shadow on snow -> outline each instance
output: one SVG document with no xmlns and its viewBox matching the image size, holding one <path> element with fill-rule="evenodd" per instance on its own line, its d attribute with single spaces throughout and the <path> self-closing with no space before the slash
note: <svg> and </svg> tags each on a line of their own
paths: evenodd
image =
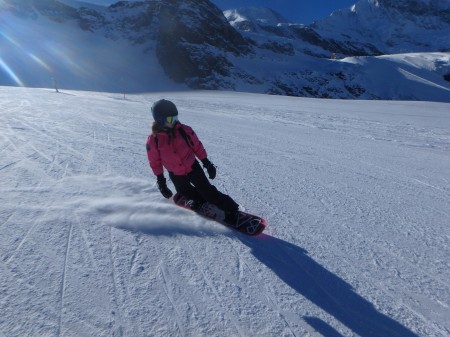
<svg viewBox="0 0 450 337">
<path fill-rule="evenodd" d="M 374 305 L 356 293 L 351 285 L 329 271 L 309 257 L 306 250 L 287 242 L 268 235 L 263 234 L 256 239 L 238 236 L 241 241 L 251 249 L 252 253 L 258 260 L 269 268 L 284 282 L 300 294 L 342 323 L 356 334 L 363 337 L 378 337 L 382 336 L 399 337 L 418 337 L 417 335 L 393 319 L 377 311 Z M 312 317 L 303 317 L 306 322 L 319 332 L 328 337 L 337 337 L 342 335 L 329 325 L 318 318 Z"/>
</svg>

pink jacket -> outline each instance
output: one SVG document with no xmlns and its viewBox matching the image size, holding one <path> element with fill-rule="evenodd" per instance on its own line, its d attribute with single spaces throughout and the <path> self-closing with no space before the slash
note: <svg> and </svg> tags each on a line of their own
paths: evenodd
<svg viewBox="0 0 450 337">
<path fill-rule="evenodd" d="M 185 175 L 191 172 L 196 157 L 201 160 L 208 156 L 202 144 L 191 127 L 178 122 L 173 129 L 173 134 L 169 135 L 169 133 L 165 132 L 152 133 L 148 138 L 147 143 L 147 154 L 150 166 L 154 174 L 157 175 L 164 173 L 163 167 L 175 175 Z M 181 134 L 178 128 L 183 128 L 188 138 L 193 142 L 189 145 Z M 157 143 L 155 139 L 157 136 Z"/>
</svg>

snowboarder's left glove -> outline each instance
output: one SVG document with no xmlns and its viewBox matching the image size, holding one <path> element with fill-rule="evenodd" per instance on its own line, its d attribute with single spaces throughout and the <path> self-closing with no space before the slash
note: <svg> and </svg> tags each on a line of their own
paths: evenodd
<svg viewBox="0 0 450 337">
<path fill-rule="evenodd" d="M 213 180 L 216 176 L 216 169 L 215 165 L 211 163 L 208 159 L 209 158 L 206 158 L 202 160 L 202 162 L 204 167 L 207 171 L 210 179 Z"/>
<path fill-rule="evenodd" d="M 164 198 L 169 199 L 173 194 L 171 190 L 167 187 L 166 180 L 163 174 L 161 174 L 157 176 L 157 184 L 160 191 Z"/>
</svg>

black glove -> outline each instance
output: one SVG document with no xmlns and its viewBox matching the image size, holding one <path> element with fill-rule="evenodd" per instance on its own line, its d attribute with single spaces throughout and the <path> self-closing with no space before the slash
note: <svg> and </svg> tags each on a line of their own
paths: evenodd
<svg viewBox="0 0 450 337">
<path fill-rule="evenodd" d="M 206 170 L 207 170 L 209 178 L 212 180 L 216 177 L 216 169 L 215 165 L 210 162 L 207 158 L 206 158 L 202 160 L 203 166 Z"/>
<path fill-rule="evenodd" d="M 171 190 L 167 187 L 166 180 L 163 174 L 161 174 L 157 176 L 157 184 L 160 191 L 164 198 L 165 198 L 169 199 L 173 194 Z"/>
</svg>

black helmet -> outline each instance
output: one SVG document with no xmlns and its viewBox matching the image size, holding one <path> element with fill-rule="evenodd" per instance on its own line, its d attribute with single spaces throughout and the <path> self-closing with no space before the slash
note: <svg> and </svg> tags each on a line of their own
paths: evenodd
<svg viewBox="0 0 450 337">
<path fill-rule="evenodd" d="M 153 104 L 152 109 L 152 114 L 154 119 L 157 124 L 161 125 L 165 125 L 167 117 L 176 116 L 178 115 L 178 111 L 175 104 L 173 102 L 163 99 L 161 99 Z"/>
</svg>

